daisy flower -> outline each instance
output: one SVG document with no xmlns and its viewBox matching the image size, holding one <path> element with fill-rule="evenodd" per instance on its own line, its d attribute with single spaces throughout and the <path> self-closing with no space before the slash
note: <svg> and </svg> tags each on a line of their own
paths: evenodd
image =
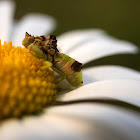
<svg viewBox="0 0 140 140">
<path fill-rule="evenodd" d="M 27 15 L 19 21 L 13 22 L 14 4 L 12 1 L 4 1 L 0 3 L 0 28 L 0 36 L 2 43 L 0 46 L 0 63 L 1 67 L 0 72 L 0 110 L 1 123 L 0 128 L 0 139 L 5 140 L 44 140 L 49 139 L 54 140 L 65 139 L 69 140 L 73 139 L 78 140 L 91 140 L 89 139 L 103 140 L 114 139 L 112 140 L 123 139 L 130 139 L 137 140 L 140 136 L 140 119 L 139 117 L 140 113 L 139 109 L 140 103 L 140 72 L 121 66 L 99 66 L 83 69 L 83 80 L 84 84 L 82 87 L 75 89 L 71 89 L 71 91 L 61 95 L 57 91 L 57 86 L 55 83 L 55 76 L 52 70 L 40 71 L 40 67 L 44 64 L 42 61 L 37 59 L 27 52 L 25 48 L 17 47 L 12 46 L 21 46 L 21 41 L 23 38 L 26 31 L 35 35 L 49 34 L 55 28 L 55 21 L 52 17 L 44 15 L 34 14 Z M 134 44 L 116 39 L 108 35 L 101 30 L 89 29 L 87 30 L 77 30 L 64 33 L 57 38 L 58 42 L 58 47 L 61 52 L 66 54 L 85 64 L 96 59 L 106 56 L 117 54 L 135 54 L 138 50 Z M 69 84 L 64 81 L 59 85 L 63 91 L 69 88 Z M 26 116 L 21 119 L 13 118 L 14 117 L 24 116 L 24 114 L 29 114 L 32 116 Z M 45 108 L 45 106 L 49 105 L 54 102 L 55 100 L 57 104 Z M 43 113 L 39 115 L 33 115 L 43 110 Z M 116 106 L 115 101 L 120 101 L 120 104 Z M 3 41 L 13 40 L 11 42 L 7 43 Z M 11 119 L 3 120 L 6 117 Z M 126 103 L 120 107 L 122 103 Z"/>
</svg>

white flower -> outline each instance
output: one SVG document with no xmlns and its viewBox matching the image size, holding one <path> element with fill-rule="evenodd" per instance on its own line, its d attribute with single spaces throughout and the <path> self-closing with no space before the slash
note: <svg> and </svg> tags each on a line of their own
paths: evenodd
<svg viewBox="0 0 140 140">
<path fill-rule="evenodd" d="M 0 126 L 0 140 L 45 140 L 47 139 L 52 140 L 66 139 L 69 140 L 89 140 L 87 139 L 103 140 L 114 139 L 112 140 L 125 139 L 131 139 L 136 140 L 140 138 L 140 113 L 109 105 L 89 103 L 81 104 L 77 104 L 62 106 L 53 106 L 46 110 L 44 114 L 37 116 L 27 117 L 22 120 L 13 119 L 3 122 Z M 58 101 L 72 101 L 84 99 L 105 98 L 109 98 L 118 99 L 135 105 L 140 106 L 140 73 L 131 69 L 118 66 L 97 66 L 83 70 L 84 86 L 70 92 L 59 98 Z M 111 37 L 102 31 L 90 29 L 91 30 L 78 30 L 62 34 L 58 38 L 58 46 L 61 51 L 62 52 L 67 54 L 84 64 L 88 62 L 108 55 L 124 53 L 136 53 L 137 49 L 135 45 L 125 41 L 121 41 Z M 24 16 L 20 21 L 13 25 L 13 16 L 14 6 L 11 1 L 0 2 L 0 18 L 3 22 L 0 22 L 0 37 L 2 41 L 12 39 L 15 45 L 20 45 L 23 34 L 27 31 L 32 34 L 37 35 L 48 33 L 54 28 L 55 24 L 54 19 L 48 16 L 36 15 L 37 14 Z M 12 30 L 10 33 L 9 31 L 12 26 Z M 11 32 L 11 38 L 8 37 Z"/>
</svg>

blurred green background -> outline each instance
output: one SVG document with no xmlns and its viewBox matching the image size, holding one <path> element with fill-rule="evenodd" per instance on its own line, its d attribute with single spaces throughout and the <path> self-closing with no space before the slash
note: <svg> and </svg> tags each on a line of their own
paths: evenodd
<svg viewBox="0 0 140 140">
<path fill-rule="evenodd" d="M 19 19 L 24 15 L 31 12 L 37 12 L 47 14 L 52 16 L 56 19 L 57 23 L 57 27 L 54 33 L 54 34 L 58 35 L 64 32 L 74 29 L 96 28 L 100 28 L 106 31 L 110 34 L 118 38 L 130 41 L 134 43 L 140 47 L 140 0 L 15 0 L 16 2 L 16 14 L 14 18 Z M 140 70 L 140 55 L 116 55 L 116 56 L 104 58 L 105 59 L 98 60 L 94 62 L 94 65 L 103 64 L 114 64 L 126 65 L 126 66 Z"/>
</svg>

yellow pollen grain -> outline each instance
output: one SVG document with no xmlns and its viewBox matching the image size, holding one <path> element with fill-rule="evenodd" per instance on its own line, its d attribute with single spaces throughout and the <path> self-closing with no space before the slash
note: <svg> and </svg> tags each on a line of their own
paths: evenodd
<svg viewBox="0 0 140 140">
<path fill-rule="evenodd" d="M 49 70 L 40 70 L 40 69 L 43 65 L 43 60 L 40 60 L 33 56 L 28 52 L 26 48 L 16 47 L 13 46 L 11 40 L 9 43 L 5 42 L 2 46 L 0 39 L 0 94 L 0 120 L 7 118 L 17 117 L 21 117 L 27 114 L 36 114 L 42 111 L 43 107 L 44 107 L 53 103 L 55 99 L 55 95 L 57 94 L 57 86 L 55 83 L 55 76 L 53 71 L 48 69 Z"/>
</svg>

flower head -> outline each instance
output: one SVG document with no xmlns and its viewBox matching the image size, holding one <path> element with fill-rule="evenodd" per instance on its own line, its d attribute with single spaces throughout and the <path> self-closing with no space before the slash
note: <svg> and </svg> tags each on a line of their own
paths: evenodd
<svg viewBox="0 0 140 140">
<path fill-rule="evenodd" d="M 31 114 L 40 112 L 44 106 L 51 104 L 54 100 L 54 96 L 56 95 L 56 91 L 55 76 L 53 71 L 48 69 L 49 70 L 40 70 L 41 66 L 43 66 L 43 61 L 36 58 L 29 53 L 28 54 L 27 49 L 19 47 L 14 47 L 12 46 L 12 42 L 6 43 L 5 41 L 4 45 L 0 45 L 0 86 L 1 84 L 0 89 L 1 93 L 0 94 L 0 109 L 1 111 L 0 115 L 0 119 L 6 118 L 9 117 L 20 117 L 26 114 Z"/>
<path fill-rule="evenodd" d="M 114 140 L 119 139 L 130 139 L 137 140 L 140 136 L 139 129 L 140 131 L 140 121 L 139 114 L 132 111 L 121 109 L 110 105 L 98 104 L 81 103 L 65 106 L 54 106 L 47 108 L 46 112 L 39 116 L 33 116 L 22 119 L 24 120 L 13 119 L 5 121 L 0 127 L 0 139 L 5 140 L 13 140 L 17 139 L 24 140 L 32 140 L 37 139 L 41 140 L 48 139 L 59 140 L 66 139 L 87 140 L 91 139 L 106 140 L 110 139 Z M 140 106 L 140 73 L 134 70 L 120 66 L 109 66 L 96 66 L 89 68 L 83 69 L 83 76 L 84 86 L 70 92 L 69 92 L 57 99 L 57 101 L 62 102 L 84 100 L 99 98 L 112 98 L 128 102 L 135 105 Z M 137 52 L 137 48 L 134 44 L 119 40 L 114 38 L 99 30 L 91 29 L 85 30 L 77 30 L 62 34 L 58 38 L 58 45 L 60 52 L 64 53 L 77 60 L 85 64 L 94 60 L 106 56 L 117 54 L 128 53 L 132 54 Z M 33 14 L 29 14 L 31 15 L 25 16 L 12 27 L 12 37 L 10 37 L 14 44 L 20 45 L 26 31 L 36 35 L 48 35 L 47 29 L 49 32 L 54 26 L 52 18 L 45 16 Z M 13 8 L 11 2 L 11 1 L 0 2 L 0 17 L 4 20 L 0 24 L 1 29 L 0 34 L 3 41 L 9 39 L 9 30 L 12 24 Z M 26 70 L 18 65 L 23 61 L 23 55 L 20 59 L 20 62 L 17 62 L 19 56 L 17 52 L 14 60 L 14 61 L 10 58 L 4 62 L 3 71 L 8 69 L 7 61 L 10 65 L 9 67 L 14 67 L 7 79 L 14 73 L 20 72 L 20 76 L 15 77 L 21 77 L 27 69 L 32 69 L 28 65 Z M 37 65 L 35 65 L 32 72 L 35 74 L 28 74 L 25 79 L 30 77 L 37 76 L 37 71 L 35 70 Z M 17 90 L 18 86 L 14 86 L 15 79 L 7 81 L 9 86 L 13 85 Z M 36 98 L 40 95 L 42 88 L 38 88 L 38 94 L 36 91 Z M 21 81 L 19 83 L 15 82 L 20 86 L 30 83 L 26 83 L 22 80 L 23 84 L 19 85 Z M 65 80 L 61 85 L 66 89 Z M 21 88 L 20 92 L 16 94 L 16 98 L 20 95 L 22 88 Z M 33 91 L 27 94 L 32 96 L 34 92 Z M 5 102 L 4 110 L 6 105 L 8 106 L 7 102 L 1 98 Z M 38 76 L 39 79 L 44 77 L 44 72 L 42 76 Z M 39 85 L 36 86 L 28 86 L 34 89 Z M 29 62 L 27 58 L 25 63 L 25 66 Z M 26 114 L 29 109 L 26 105 Z M 17 48 L 18 52 L 22 50 L 22 49 Z M 3 80 L 2 86 L 7 86 L 5 85 Z M 19 68 L 15 69 L 17 64 Z M 7 77 L 6 74 L 2 77 Z M 18 108 L 19 102 L 16 107 Z M 14 98 L 17 102 L 18 100 Z M 32 81 L 31 83 L 36 81 Z M 25 100 L 26 104 L 27 100 Z"/>
</svg>

